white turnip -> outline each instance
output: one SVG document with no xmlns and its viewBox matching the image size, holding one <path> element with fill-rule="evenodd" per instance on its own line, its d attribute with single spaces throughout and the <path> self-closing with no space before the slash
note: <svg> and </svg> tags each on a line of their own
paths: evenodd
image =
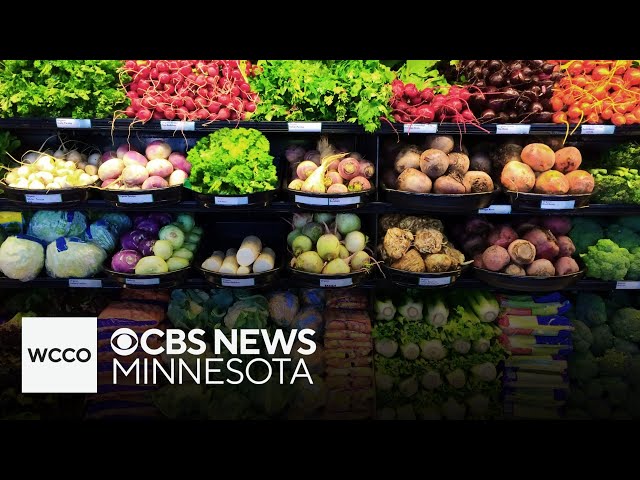
<svg viewBox="0 0 640 480">
<path fill-rule="evenodd" d="M 190 173 L 191 169 L 191 164 L 186 160 L 186 156 L 182 153 L 178 152 L 174 152 L 169 155 L 168 160 L 173 166 L 175 170 L 182 170 L 188 174 Z"/>
<path fill-rule="evenodd" d="M 333 194 L 348 193 L 349 191 L 347 186 L 343 184 L 333 184 L 327 188 L 327 193 Z"/>
<path fill-rule="evenodd" d="M 296 173 L 298 178 L 304 181 L 319 167 L 313 161 L 302 161 L 296 168 Z"/>
<path fill-rule="evenodd" d="M 169 177 L 169 185 L 171 186 L 184 184 L 185 180 L 187 179 L 188 175 L 185 171 L 177 169 L 173 171 Z"/>
<path fill-rule="evenodd" d="M 117 158 L 118 158 L 122 159 L 125 153 L 129 151 L 133 150 L 130 145 L 126 144 L 122 144 L 117 147 L 116 154 Z"/>
<path fill-rule="evenodd" d="M 168 159 L 172 152 L 171 146 L 167 143 L 161 140 L 155 140 L 148 144 L 145 150 L 145 155 L 149 160 L 158 159 Z"/>
<path fill-rule="evenodd" d="M 114 158 L 119 158 L 116 152 L 111 150 L 102 153 L 100 157 L 100 162 L 102 163 Z M 124 151 L 123 154 L 124 156 Z"/>
<path fill-rule="evenodd" d="M 168 160 L 164 159 L 153 159 L 148 162 L 146 168 L 150 176 L 168 177 L 172 174 L 174 169 L 172 164 Z"/>
<path fill-rule="evenodd" d="M 87 161 L 88 164 L 94 166 L 98 167 L 101 161 L 101 157 L 100 153 L 92 153 L 92 154 L 88 156 Z"/>
<path fill-rule="evenodd" d="M 101 180 L 104 181 L 108 179 L 114 179 L 119 177 L 122 173 L 125 167 L 124 162 L 119 158 L 118 158 L 108 160 L 101 165 L 98 170 L 98 175 Z"/>
<path fill-rule="evenodd" d="M 141 186 L 143 190 L 144 189 L 167 188 L 170 184 L 164 178 L 157 176 L 150 176 L 146 179 L 145 179 Z M 124 177 L 124 172 L 123 175 Z"/>
<path fill-rule="evenodd" d="M 133 151 L 128 151 L 123 155 L 122 160 L 125 166 L 136 165 L 146 166 L 149 160 L 143 155 L 137 152 Z"/>
<path fill-rule="evenodd" d="M 122 172 L 122 180 L 126 186 L 131 186 L 142 185 L 149 177 L 149 175 L 146 168 L 140 165 L 130 165 L 125 167 Z"/>
</svg>

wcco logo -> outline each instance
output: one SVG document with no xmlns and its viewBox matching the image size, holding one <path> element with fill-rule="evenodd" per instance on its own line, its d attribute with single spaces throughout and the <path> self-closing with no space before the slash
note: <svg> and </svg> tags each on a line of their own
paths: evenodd
<svg viewBox="0 0 640 480">
<path fill-rule="evenodd" d="M 23 317 L 22 322 L 22 393 L 97 393 L 97 317 Z"/>
</svg>

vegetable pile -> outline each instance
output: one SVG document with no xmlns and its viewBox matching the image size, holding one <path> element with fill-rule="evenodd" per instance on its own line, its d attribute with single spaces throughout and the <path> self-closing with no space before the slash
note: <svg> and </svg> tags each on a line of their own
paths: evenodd
<svg viewBox="0 0 640 480">
<path fill-rule="evenodd" d="M 457 291 L 445 296 L 441 294 L 422 294 L 410 290 L 393 298 L 378 296 L 375 302 L 375 325 L 372 332 L 375 348 L 374 363 L 375 367 L 377 419 L 437 419 L 492 418 L 501 415 L 499 363 L 506 357 L 506 352 L 497 340 L 500 330 L 493 324 L 499 313 L 498 303 L 492 293 L 481 291 Z"/>
<path fill-rule="evenodd" d="M 346 193 L 370 190 L 372 186 L 370 180 L 375 172 L 375 167 L 372 162 L 364 160 L 363 156 L 356 152 L 341 152 L 328 141 L 327 137 L 323 136 L 319 139 L 315 150 L 305 150 L 302 146 L 294 144 L 287 147 L 285 154 L 290 166 L 292 174 L 288 189 L 316 193 Z"/>
<path fill-rule="evenodd" d="M 380 229 L 384 236 L 382 244 L 378 245 L 378 250 L 385 263 L 393 268 L 406 271 L 420 273 L 435 273 L 455 271 L 466 261 L 464 255 L 451 244 L 444 233 L 444 226 L 440 220 L 427 217 L 408 216 L 396 214 L 387 214 L 380 217 Z"/>
<path fill-rule="evenodd" d="M 372 132 L 380 127 L 380 118 L 390 114 L 389 101 L 394 73 L 387 67 L 376 60 L 259 60 L 256 65 L 256 76 L 248 78 L 250 86 L 259 95 L 260 99 L 253 119 L 271 121 L 279 120 L 290 121 L 345 121 L 362 125 L 367 132 Z"/>
<path fill-rule="evenodd" d="M 582 160 L 581 152 L 575 147 L 569 146 L 555 150 L 543 143 L 530 143 L 523 148 L 519 154 L 521 162 L 515 159 L 505 164 L 500 177 L 501 185 L 510 191 L 521 192 L 532 192 L 551 195 L 578 194 L 587 194 L 592 192 L 594 188 L 594 177 L 588 172 L 584 170 L 579 170 Z"/>
<path fill-rule="evenodd" d="M 275 253 L 271 248 L 264 246 L 260 238 L 254 235 L 250 235 L 245 237 L 238 248 L 229 248 L 225 252 L 218 250 L 214 251 L 211 256 L 204 260 L 201 267 L 206 270 L 229 275 L 244 275 L 252 273 L 262 273 L 266 271 L 274 269 L 275 263 Z"/>
<path fill-rule="evenodd" d="M 191 167 L 184 154 L 176 151 L 174 152 L 169 144 L 161 140 L 156 140 L 149 143 L 145 148 L 143 154 L 127 144 L 120 145 L 116 151 L 107 151 L 102 154 L 97 161 L 99 166 L 97 172 L 100 179 L 102 188 L 128 190 L 145 190 L 180 185 L 184 183 L 189 174 Z"/>
<path fill-rule="evenodd" d="M 60 142 L 55 151 L 50 147 L 42 151 L 29 150 L 21 158 L 21 165 L 10 169 L 4 177 L 4 181 L 9 187 L 25 189 L 44 190 L 49 190 L 88 186 L 98 182 L 98 170 L 96 157 L 100 155 L 95 153 L 88 155 L 92 148 L 75 141 Z"/>
<path fill-rule="evenodd" d="M 573 339 L 574 352 L 569 359 L 568 372 L 572 383 L 569 400 L 569 414 L 571 418 L 610 419 L 640 419 L 640 312 L 636 297 L 625 292 L 616 292 L 606 297 L 593 293 L 580 292 L 576 298 Z"/>
<path fill-rule="evenodd" d="M 292 224 L 294 228 L 288 236 L 287 241 L 293 256 L 291 260 L 291 267 L 304 272 L 329 275 L 346 274 L 370 269 L 376 263 L 366 250 L 368 238 L 361 230 L 361 220 L 358 215 L 351 213 L 340 213 L 336 215 L 329 213 L 317 213 L 315 214 L 294 214 Z"/>
<path fill-rule="evenodd" d="M 196 226 L 193 216 L 189 214 L 178 214 L 175 218 L 169 213 L 150 213 L 142 215 L 135 215 L 132 222 L 122 221 L 118 233 L 120 250 L 111 257 L 110 266 L 116 272 L 131 274 L 148 275 L 160 274 L 189 267 L 200 242 L 203 231 L 201 227 Z"/>
<path fill-rule="evenodd" d="M 112 60 L 2 60 L 0 64 L 0 116 L 5 118 L 16 117 L 67 117 L 85 119 L 100 118 L 111 118 L 115 110 L 124 108 L 126 100 L 125 92 L 121 89 L 119 72 L 122 65 L 122 61 Z M 128 81 L 128 76 L 124 75 L 121 81 Z"/>
<path fill-rule="evenodd" d="M 222 195 L 231 195 L 246 194 L 274 190 L 278 184 L 276 168 L 273 162 L 273 156 L 269 154 L 270 146 L 268 139 L 258 130 L 242 128 L 222 128 L 200 139 L 187 153 L 187 160 L 192 167 L 188 180 L 184 183 L 186 187 L 200 193 Z"/>
<path fill-rule="evenodd" d="M 151 119 L 158 120 L 176 120 L 186 121 L 243 120 L 248 119 L 256 109 L 257 95 L 252 92 L 245 76 L 250 74 L 253 70 L 250 62 L 233 60 L 127 60 L 120 71 L 132 78 L 126 85 L 126 95 L 131 101 L 124 111 L 125 116 L 145 122 Z"/>
<path fill-rule="evenodd" d="M 461 60 L 460 62 L 446 69 L 445 76 L 451 83 L 463 83 L 472 93 L 468 101 L 471 110 L 480 123 L 491 122 L 499 123 L 550 122 L 553 116 L 551 100 L 553 83 L 562 77 L 562 72 L 556 72 L 555 64 L 544 60 Z"/>
<path fill-rule="evenodd" d="M 551 103 L 554 112 L 553 119 L 554 123 L 576 124 L 585 123 L 594 124 L 610 122 L 617 126 L 640 123 L 640 71 L 632 60 L 570 60 L 565 63 L 558 61 L 559 71 L 568 73 L 554 85 Z"/>
<path fill-rule="evenodd" d="M 413 144 L 401 146 L 395 155 L 393 163 L 393 170 L 387 170 L 383 175 L 385 186 L 402 191 L 418 193 L 457 194 L 490 192 L 494 191 L 494 182 L 488 173 L 475 167 L 485 168 L 478 164 L 472 164 L 467 154 L 466 149 L 456 150 L 453 137 L 446 135 L 427 136 L 427 139 L 423 149 Z"/>
<path fill-rule="evenodd" d="M 592 197 L 594 202 L 609 204 L 640 204 L 640 145 L 633 142 L 618 144 L 607 151 L 599 161 L 590 171 L 595 178 L 595 186 Z"/>
<path fill-rule="evenodd" d="M 568 234 L 571 229 L 571 220 L 567 217 L 544 217 L 540 219 L 534 218 L 524 220 L 518 223 L 495 225 L 481 218 L 471 218 L 464 224 L 454 226 L 453 233 L 460 243 L 465 254 L 474 259 L 474 267 L 517 276 L 546 276 L 565 275 L 578 272 L 581 268 L 573 257 L 576 251 L 576 247 Z"/>
<path fill-rule="evenodd" d="M 607 224 L 606 219 L 590 218 L 576 218 L 573 222 L 573 227 L 568 234 L 574 240 L 578 252 L 587 267 L 587 277 L 608 281 L 633 280 L 640 280 L 640 217 L 629 216 L 616 219 L 614 223 Z"/>
</svg>

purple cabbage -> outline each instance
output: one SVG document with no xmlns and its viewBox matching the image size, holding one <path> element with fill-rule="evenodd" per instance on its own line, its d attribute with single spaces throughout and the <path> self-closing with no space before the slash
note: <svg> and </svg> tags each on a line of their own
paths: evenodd
<svg viewBox="0 0 640 480">
<path fill-rule="evenodd" d="M 173 221 L 171 214 L 167 213 L 159 213 L 155 212 L 157 213 L 151 213 L 148 215 L 148 219 L 156 221 L 160 226 L 161 227 L 167 225 Z"/>
<path fill-rule="evenodd" d="M 152 248 L 156 241 L 155 239 L 145 239 L 139 243 L 139 246 L 138 251 L 144 256 L 149 256 L 153 255 L 153 253 Z"/>
<path fill-rule="evenodd" d="M 149 239 L 149 234 L 141 230 L 136 229 L 129 232 L 125 234 L 120 237 L 120 243 L 123 250 L 138 250 L 140 243 L 144 240 Z"/>
<path fill-rule="evenodd" d="M 138 262 L 142 257 L 137 251 L 130 249 L 125 249 L 120 251 L 113 255 L 111 262 L 111 267 L 114 271 L 124 273 L 135 273 L 135 267 Z"/>
</svg>

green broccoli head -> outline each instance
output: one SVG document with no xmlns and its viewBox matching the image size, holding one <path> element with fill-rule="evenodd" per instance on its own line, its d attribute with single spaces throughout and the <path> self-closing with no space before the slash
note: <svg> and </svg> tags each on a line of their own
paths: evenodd
<svg viewBox="0 0 640 480">
<path fill-rule="evenodd" d="M 630 266 L 627 272 L 626 280 L 640 280 L 640 246 L 630 249 L 631 257 L 631 261 Z"/>
<path fill-rule="evenodd" d="M 603 325 L 599 325 L 591 329 L 592 334 L 593 338 L 593 342 L 591 346 L 591 352 L 597 356 L 601 356 L 605 351 L 613 346 L 614 336 L 609 325 L 605 324 Z"/>
<path fill-rule="evenodd" d="M 606 230 L 606 236 L 619 246 L 630 250 L 640 244 L 640 236 L 631 229 L 618 224 L 611 224 Z"/>
<path fill-rule="evenodd" d="M 640 310 L 628 307 L 617 310 L 609 322 L 614 335 L 630 342 L 640 342 Z"/>
<path fill-rule="evenodd" d="M 601 296 L 594 293 L 581 292 L 576 295 L 576 313 L 579 320 L 592 327 L 606 323 L 607 318 L 605 301 Z"/>
<path fill-rule="evenodd" d="M 603 391 L 612 406 L 621 406 L 625 404 L 629 391 L 627 384 L 619 377 L 603 377 L 600 379 L 603 387 Z"/>
<path fill-rule="evenodd" d="M 640 353 L 640 347 L 635 343 L 618 337 L 614 337 L 613 348 L 620 351 L 634 355 L 635 354 Z"/>
<path fill-rule="evenodd" d="M 594 203 L 615 204 L 627 204 L 632 203 L 633 197 L 626 178 L 620 176 L 609 174 L 594 174 L 595 184 L 591 199 Z"/>
<path fill-rule="evenodd" d="M 640 168 L 640 144 L 633 142 L 629 142 L 627 143 L 619 144 L 607 151 L 602 157 L 600 162 L 597 162 L 604 168 L 614 168 L 618 167 L 635 168 Z"/>
<path fill-rule="evenodd" d="M 571 379 L 582 382 L 586 382 L 598 375 L 598 365 L 595 357 L 589 352 L 573 352 L 569 358 L 568 363 L 568 374 Z"/>
<path fill-rule="evenodd" d="M 617 224 L 630 229 L 637 233 L 640 233 L 640 216 L 624 216 L 617 219 Z"/>
<path fill-rule="evenodd" d="M 595 245 L 588 247 L 586 254 L 581 256 L 587 267 L 587 277 L 595 278 L 607 281 L 620 280 L 624 279 L 630 266 L 631 260 L 631 255 L 627 249 L 619 247 L 616 243 L 609 239 L 599 239 Z"/>
<path fill-rule="evenodd" d="M 588 352 L 593 341 L 593 336 L 591 331 L 589 327 L 584 323 L 578 320 L 573 321 L 574 330 L 572 334 L 572 339 L 573 347 L 576 352 Z"/>
<path fill-rule="evenodd" d="M 598 222 L 591 218 L 581 217 L 572 219 L 572 228 L 568 235 L 575 245 L 577 254 L 587 253 L 588 246 L 595 245 L 598 240 L 604 237 L 604 231 Z"/>
<path fill-rule="evenodd" d="M 599 371 L 601 375 L 621 377 L 626 375 L 631 364 L 632 356 L 628 353 L 619 351 L 612 348 L 605 351 L 602 357 L 598 358 Z"/>
</svg>

